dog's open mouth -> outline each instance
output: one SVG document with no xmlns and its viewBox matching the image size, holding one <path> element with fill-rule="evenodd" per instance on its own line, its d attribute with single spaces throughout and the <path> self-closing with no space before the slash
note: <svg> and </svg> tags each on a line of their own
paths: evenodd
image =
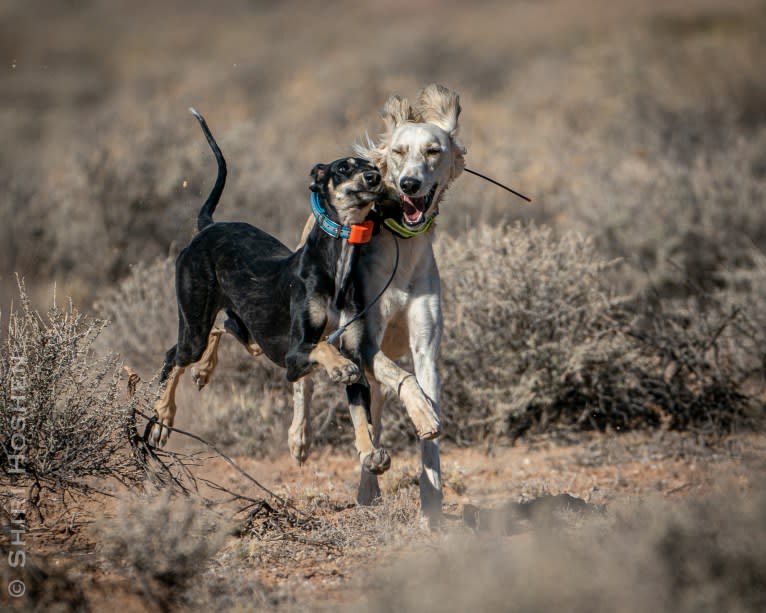
<svg viewBox="0 0 766 613">
<path fill-rule="evenodd" d="M 420 197 L 413 197 L 402 194 L 399 195 L 403 210 L 403 220 L 408 226 L 413 227 L 417 226 L 425 221 L 425 214 L 432 202 L 437 188 L 437 184 L 434 185 L 427 195 Z"/>
</svg>

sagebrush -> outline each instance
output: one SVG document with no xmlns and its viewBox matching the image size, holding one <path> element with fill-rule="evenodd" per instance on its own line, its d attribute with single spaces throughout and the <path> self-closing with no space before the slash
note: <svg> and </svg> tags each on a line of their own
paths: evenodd
<svg viewBox="0 0 766 613">
<path fill-rule="evenodd" d="M 6 319 L 7 334 L 0 347 L 0 445 L 3 451 L 0 461 L 0 481 L 4 486 L 21 485 L 29 488 L 29 501 L 40 515 L 42 504 L 53 494 L 65 497 L 74 493 L 88 493 L 98 487 L 94 479 L 115 479 L 127 485 L 135 485 L 142 480 L 144 474 L 140 464 L 131 452 L 132 412 L 120 383 L 120 366 L 114 354 L 94 355 L 93 346 L 105 323 L 80 313 L 70 301 L 61 307 L 55 300 L 43 316 L 32 308 L 23 283 L 19 283 L 19 303 L 11 310 Z"/>
<path fill-rule="evenodd" d="M 162 610 L 168 610 L 171 604 L 178 602 L 190 586 L 190 582 L 201 574 L 224 541 L 229 522 L 214 515 L 192 497 L 176 496 L 167 491 L 150 493 L 143 497 L 122 500 L 114 516 L 100 522 L 97 527 L 98 549 L 101 556 L 126 577 L 136 582 L 137 587 L 152 606 L 158 604 Z"/>
<path fill-rule="evenodd" d="M 587 428 L 624 430 L 638 427 L 697 428 L 713 424 L 709 431 L 726 431 L 744 412 L 748 401 L 740 387 L 742 376 L 727 356 L 723 333 L 739 321 L 738 313 L 696 309 L 686 301 L 667 302 L 660 308 L 640 299 L 615 296 L 614 288 L 615 263 L 603 260 L 590 240 L 571 232 L 557 238 L 550 229 L 531 226 L 481 228 L 459 239 L 443 238 L 436 249 L 444 285 L 445 336 L 442 355 L 447 436 L 459 442 L 473 443 L 493 437 L 514 438 L 530 430 L 539 432 L 565 425 Z"/>
</svg>

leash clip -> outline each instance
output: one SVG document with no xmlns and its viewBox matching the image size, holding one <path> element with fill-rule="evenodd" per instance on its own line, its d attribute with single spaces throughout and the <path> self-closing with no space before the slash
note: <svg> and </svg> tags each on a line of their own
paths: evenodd
<svg viewBox="0 0 766 613">
<path fill-rule="evenodd" d="M 345 331 L 346 326 L 342 326 L 329 335 L 325 339 L 328 344 L 334 345 Z"/>
</svg>

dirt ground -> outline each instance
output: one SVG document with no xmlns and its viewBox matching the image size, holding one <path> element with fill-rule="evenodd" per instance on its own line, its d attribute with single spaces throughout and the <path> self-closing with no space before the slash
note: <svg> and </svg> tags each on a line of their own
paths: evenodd
<svg viewBox="0 0 766 613">
<path fill-rule="evenodd" d="M 564 446 L 541 442 L 487 450 L 446 447 L 443 456 L 445 491 L 443 524 L 439 530 L 429 531 L 418 515 L 417 456 L 413 453 L 396 454 L 392 469 L 380 478 L 385 500 L 377 507 L 361 508 L 354 505 L 358 468 L 354 459 L 334 450 L 313 454 L 306 465 L 298 468 L 289 456 L 260 460 L 240 456 L 234 460 L 246 471 L 307 515 L 292 526 L 273 499 L 255 510 L 248 525 L 246 513 L 236 515 L 231 534 L 202 577 L 183 598 L 182 611 L 199 597 L 199 589 L 215 597 L 216 589 L 234 601 L 233 611 L 253 608 L 297 610 L 334 609 L 340 605 L 358 606 L 380 589 L 375 578 L 410 558 L 428 551 L 443 551 L 452 537 L 486 531 L 509 546 L 525 542 L 539 527 L 520 516 L 513 521 L 470 526 L 466 512 L 473 507 L 498 514 L 514 503 L 542 500 L 551 495 L 567 494 L 586 502 L 574 515 L 592 511 L 606 514 L 645 499 L 681 501 L 709 496 L 731 488 L 746 496 L 763 476 L 766 465 L 766 435 L 742 434 L 713 443 L 687 434 L 665 433 L 634 433 L 623 435 L 598 434 Z M 156 610 L 136 585 L 106 568 L 96 557 L 97 544 L 92 521 L 109 514 L 112 502 L 101 498 L 86 502 L 70 532 L 30 534 L 29 550 L 46 557 L 50 568 L 61 568 L 82 587 L 85 598 L 93 611 L 114 610 L 117 603 L 123 612 Z M 261 500 L 265 495 L 221 459 L 209 457 L 195 471 L 199 478 L 207 478 L 230 490 Z M 225 518 L 234 515 L 237 506 L 224 504 L 216 510 Z M 228 495 L 211 495 L 223 501 Z"/>
</svg>

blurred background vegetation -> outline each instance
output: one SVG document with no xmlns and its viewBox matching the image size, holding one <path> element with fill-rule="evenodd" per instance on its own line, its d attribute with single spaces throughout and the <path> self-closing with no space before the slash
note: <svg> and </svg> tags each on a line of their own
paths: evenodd
<svg viewBox="0 0 766 613">
<path fill-rule="evenodd" d="M 350 152 L 353 141 L 382 129 L 376 112 L 393 91 L 412 96 L 427 82 L 438 81 L 460 92 L 468 163 L 532 196 L 528 206 L 472 176 L 461 177 L 451 190 L 439 220 L 445 285 L 445 404 L 454 441 L 517 435 L 559 421 L 597 427 L 679 426 L 709 421 L 710 409 L 727 413 L 714 424 L 729 430 L 733 416 L 761 416 L 764 369 L 766 194 L 766 5 L 759 1 L 642 2 L 562 0 L 464 3 L 447 1 L 321 2 L 196 1 L 6 0 L 0 8 L 0 127 L 6 145 L 0 149 L 0 302 L 4 313 L 16 295 L 15 272 L 22 274 L 33 304 L 46 304 L 52 283 L 84 311 L 113 321 L 100 340 L 150 380 L 176 332 L 171 256 L 193 236 L 197 211 L 215 177 L 215 163 L 187 107 L 193 105 L 206 116 L 229 162 L 229 182 L 216 218 L 249 220 L 294 245 L 308 211 L 308 170 L 315 164 Z M 283 413 L 289 399 L 281 373 L 230 347 L 211 391 L 187 397 L 183 404 L 214 405 L 227 416 L 188 410 L 216 423 L 239 416 L 245 441 L 258 439 L 243 424 Z M 481 283 L 496 309 L 463 284 L 467 274 L 480 268 Z M 465 365 L 489 364 L 474 381 Z M 320 387 L 320 398 L 339 395 Z"/>
</svg>

